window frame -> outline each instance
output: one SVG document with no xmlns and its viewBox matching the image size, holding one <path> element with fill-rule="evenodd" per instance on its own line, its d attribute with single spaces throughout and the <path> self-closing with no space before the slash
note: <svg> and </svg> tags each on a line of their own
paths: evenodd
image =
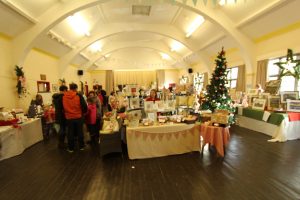
<svg viewBox="0 0 300 200">
<path fill-rule="evenodd" d="M 233 67 L 227 68 L 227 82 L 226 87 L 232 89 L 236 88 L 237 84 L 238 76 L 238 70 L 239 70 L 238 66 Z M 233 69 L 237 69 L 237 74 L 236 78 L 232 78 L 232 72 Z M 236 84 L 233 88 L 231 85 L 232 81 L 236 81 Z M 230 75 L 231 77 L 229 77 Z"/>
</svg>

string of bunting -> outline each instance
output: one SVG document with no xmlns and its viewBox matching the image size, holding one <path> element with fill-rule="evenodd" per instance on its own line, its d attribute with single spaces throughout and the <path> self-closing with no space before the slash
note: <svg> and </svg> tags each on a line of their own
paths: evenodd
<svg viewBox="0 0 300 200">
<path fill-rule="evenodd" d="M 165 138 L 168 140 L 169 140 L 173 137 L 177 139 L 181 136 L 182 137 L 186 138 L 188 134 L 189 135 L 193 135 L 194 137 L 194 129 L 189 129 L 191 130 L 187 130 L 179 132 L 161 133 L 152 133 L 136 131 L 133 131 L 132 134 L 129 134 L 129 137 L 134 137 L 138 139 L 138 138 L 142 137 L 144 141 L 148 139 L 149 137 L 152 141 L 158 138 L 160 142 L 161 141 Z"/>
</svg>

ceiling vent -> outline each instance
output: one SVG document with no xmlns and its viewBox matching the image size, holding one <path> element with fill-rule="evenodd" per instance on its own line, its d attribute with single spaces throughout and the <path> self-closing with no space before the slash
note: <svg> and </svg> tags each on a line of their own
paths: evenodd
<svg viewBox="0 0 300 200">
<path fill-rule="evenodd" d="M 133 5 L 132 8 L 132 14 L 135 15 L 143 15 L 148 16 L 150 15 L 151 7 L 152 6 L 140 5 Z"/>
</svg>

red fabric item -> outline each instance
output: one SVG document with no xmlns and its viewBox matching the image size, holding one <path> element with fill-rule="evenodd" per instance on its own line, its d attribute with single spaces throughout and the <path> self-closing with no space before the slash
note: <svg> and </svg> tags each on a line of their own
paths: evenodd
<svg viewBox="0 0 300 200">
<path fill-rule="evenodd" d="M 13 120 L 3 121 L 5 120 L 0 120 L 0 126 L 5 126 L 16 125 L 18 121 L 18 119 L 11 119 Z"/>
<path fill-rule="evenodd" d="M 289 112 L 288 114 L 289 118 L 289 121 L 300 121 L 300 113 L 294 112 Z"/>
<path fill-rule="evenodd" d="M 88 107 L 88 111 L 86 115 L 86 123 L 89 124 L 96 124 L 96 119 L 97 111 L 96 104 L 89 104 Z"/>
</svg>

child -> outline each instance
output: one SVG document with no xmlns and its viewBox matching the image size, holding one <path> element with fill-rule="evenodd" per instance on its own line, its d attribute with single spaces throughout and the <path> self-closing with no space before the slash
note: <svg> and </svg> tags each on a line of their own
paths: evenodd
<svg viewBox="0 0 300 200">
<path fill-rule="evenodd" d="M 45 139 L 49 139 L 50 131 L 53 132 L 54 130 L 55 114 L 55 110 L 52 105 L 48 106 L 45 106 L 44 108 L 43 121 L 45 122 L 43 126 L 43 130 L 44 136 Z"/>
<path fill-rule="evenodd" d="M 90 134 L 91 142 L 91 144 L 97 144 L 99 140 L 99 134 L 96 121 L 97 115 L 97 109 L 95 99 L 96 98 L 90 97 L 87 99 L 88 105 L 88 110 L 85 117 L 86 121 L 87 128 Z"/>
</svg>

